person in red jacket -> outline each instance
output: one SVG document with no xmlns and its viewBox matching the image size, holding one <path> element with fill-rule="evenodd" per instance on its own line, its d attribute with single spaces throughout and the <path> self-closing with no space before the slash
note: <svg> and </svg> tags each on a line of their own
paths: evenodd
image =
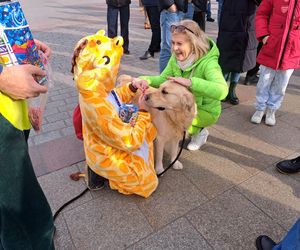
<svg viewBox="0 0 300 250">
<path fill-rule="evenodd" d="M 290 78 L 294 70 L 300 67 L 300 0 L 263 0 L 258 9 L 256 15 L 255 25 L 256 29 L 256 36 L 258 40 L 263 42 L 263 46 L 257 58 L 257 62 L 261 64 L 260 71 L 260 75 L 256 91 L 256 104 L 255 102 L 256 111 L 251 118 L 251 122 L 260 124 L 266 110 L 266 116 L 265 123 L 270 126 L 276 125 L 275 113 L 280 107 Z"/>
</svg>

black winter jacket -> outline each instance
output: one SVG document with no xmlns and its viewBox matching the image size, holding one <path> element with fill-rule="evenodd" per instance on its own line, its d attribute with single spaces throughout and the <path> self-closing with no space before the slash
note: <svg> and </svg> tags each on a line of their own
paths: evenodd
<svg viewBox="0 0 300 250">
<path fill-rule="evenodd" d="M 116 7 L 120 7 L 125 6 L 131 3 L 131 0 L 106 0 L 107 5 L 110 5 Z"/>
<path fill-rule="evenodd" d="M 141 0 L 142 4 L 145 6 L 158 6 L 158 1 L 160 0 Z"/>
<path fill-rule="evenodd" d="M 160 11 L 165 10 L 166 10 L 172 5 L 175 3 L 178 10 L 180 11 L 187 12 L 188 2 L 188 0 L 159 0 L 159 7 Z"/>
<path fill-rule="evenodd" d="M 220 51 L 219 63 L 224 73 L 225 72 L 245 72 L 251 69 L 255 66 L 256 62 L 257 46 L 258 42 L 255 37 L 254 20 L 256 8 L 255 0 L 224 0 L 221 14 L 219 30 L 217 41 L 217 45 Z"/>
</svg>

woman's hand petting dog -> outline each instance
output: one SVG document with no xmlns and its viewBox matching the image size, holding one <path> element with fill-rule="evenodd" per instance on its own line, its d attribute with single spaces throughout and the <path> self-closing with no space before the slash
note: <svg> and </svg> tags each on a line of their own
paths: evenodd
<svg viewBox="0 0 300 250">
<path fill-rule="evenodd" d="M 147 81 L 142 79 L 137 78 L 133 78 L 132 83 L 133 86 L 138 89 L 143 93 L 149 88 L 149 85 Z"/>
<path fill-rule="evenodd" d="M 168 80 L 174 81 L 174 82 L 186 87 L 190 87 L 192 83 L 190 79 L 185 78 L 181 77 L 168 77 Z"/>
</svg>

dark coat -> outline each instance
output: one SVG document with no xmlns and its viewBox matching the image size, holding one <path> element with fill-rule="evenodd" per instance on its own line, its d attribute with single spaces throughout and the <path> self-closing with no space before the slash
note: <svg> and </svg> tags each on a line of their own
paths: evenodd
<svg viewBox="0 0 300 250">
<path fill-rule="evenodd" d="M 288 2 L 281 0 L 263 0 L 257 11 L 256 22 L 256 36 L 261 42 L 263 37 L 269 35 L 267 42 L 262 48 L 259 53 L 257 60 L 262 65 L 275 69 L 283 70 L 300 68 L 300 0 L 296 4 L 296 0 L 291 0 Z"/>
<path fill-rule="evenodd" d="M 207 10 L 207 0 L 192 0 L 193 5 L 194 4 L 196 12 L 197 11 L 202 11 L 206 12 Z"/>
<path fill-rule="evenodd" d="M 217 45 L 220 51 L 219 63 L 224 73 L 225 72 L 244 72 L 250 70 L 256 65 L 257 45 L 258 43 L 255 36 L 254 22 L 256 7 L 254 0 L 224 0 L 221 14 L 219 32 L 217 40 Z"/>
<path fill-rule="evenodd" d="M 145 6 L 158 6 L 158 4 L 159 0 L 141 0 L 141 1 L 144 7 Z"/>
<path fill-rule="evenodd" d="M 158 3 L 159 3 L 159 7 L 160 11 L 165 10 L 166 10 L 172 5 L 175 3 L 178 10 L 180 11 L 187 12 L 188 2 L 188 0 L 159 0 Z"/>
<path fill-rule="evenodd" d="M 122 7 L 130 4 L 131 2 L 131 0 L 106 0 L 107 5 L 110 5 L 116 7 Z"/>
</svg>

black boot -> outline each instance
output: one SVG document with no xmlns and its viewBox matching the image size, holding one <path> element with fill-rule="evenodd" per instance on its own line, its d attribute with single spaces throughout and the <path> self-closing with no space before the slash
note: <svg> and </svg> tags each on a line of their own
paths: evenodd
<svg viewBox="0 0 300 250">
<path fill-rule="evenodd" d="M 237 96 L 236 95 L 235 88 L 236 90 L 237 83 L 232 82 L 231 84 L 230 82 L 229 91 L 229 92 L 226 98 L 226 100 L 230 102 L 233 105 L 237 105 L 239 104 L 239 100 Z"/>
</svg>

